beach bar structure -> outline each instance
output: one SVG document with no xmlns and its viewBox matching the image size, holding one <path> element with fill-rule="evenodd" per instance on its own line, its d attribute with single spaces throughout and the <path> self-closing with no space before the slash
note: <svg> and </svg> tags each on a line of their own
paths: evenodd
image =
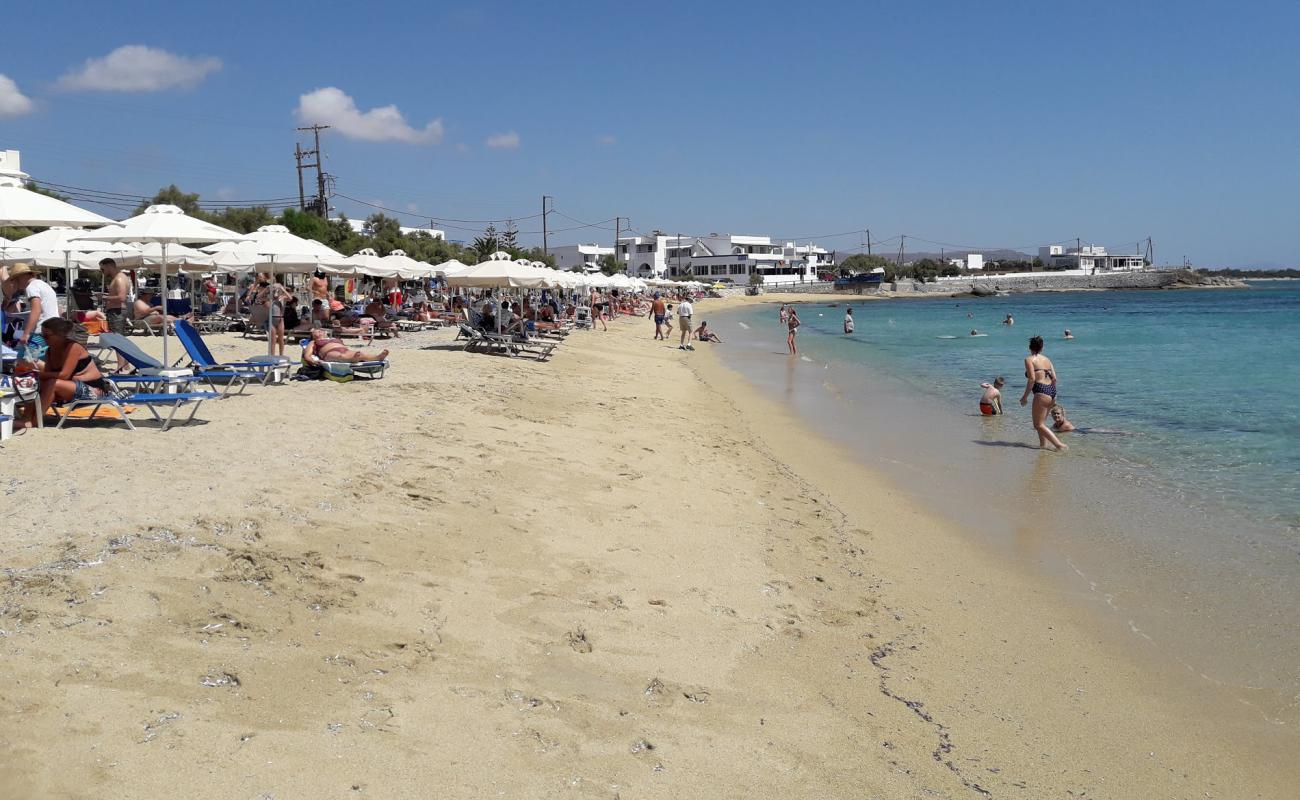
<svg viewBox="0 0 1300 800">
<path fill-rule="evenodd" d="M 1094 245 L 1082 245 L 1078 247 L 1067 247 L 1060 245 L 1050 245 L 1039 248 L 1039 257 L 1047 270 L 1076 270 L 1088 274 L 1107 272 L 1139 271 L 1148 267 L 1145 258 L 1142 254 L 1109 254 L 1104 246 Z"/>
<path fill-rule="evenodd" d="M 769 236 L 712 233 L 702 236 L 684 236 L 657 231 L 647 236 L 620 237 L 616 257 L 630 275 L 647 278 L 688 276 L 707 281 L 727 281 L 740 285 L 748 285 L 755 274 L 766 283 L 805 281 L 815 281 L 819 271 L 834 268 L 834 253 L 812 243 L 803 244 L 775 241 Z"/>
</svg>

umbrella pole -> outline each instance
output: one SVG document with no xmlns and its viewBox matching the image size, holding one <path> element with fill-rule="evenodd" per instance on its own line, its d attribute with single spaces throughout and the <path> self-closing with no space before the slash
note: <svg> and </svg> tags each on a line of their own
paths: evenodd
<svg viewBox="0 0 1300 800">
<path fill-rule="evenodd" d="M 167 287 L 167 272 L 166 241 L 161 241 L 160 295 L 162 299 L 162 334 L 163 356 L 162 361 L 165 369 L 170 369 L 171 365 L 169 358 L 167 322 L 168 312 L 167 302 L 168 298 Z"/>
<path fill-rule="evenodd" d="M 274 254 L 270 258 L 271 264 L 269 274 L 269 284 L 267 288 L 267 306 L 268 318 L 267 322 L 268 326 L 267 334 L 268 338 L 268 356 L 274 356 L 274 346 L 273 289 L 275 281 L 274 258 Z"/>
</svg>

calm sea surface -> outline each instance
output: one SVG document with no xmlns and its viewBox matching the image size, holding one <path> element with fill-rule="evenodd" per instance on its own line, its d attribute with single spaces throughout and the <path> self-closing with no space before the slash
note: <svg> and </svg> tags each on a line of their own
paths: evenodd
<svg viewBox="0 0 1300 800">
<path fill-rule="evenodd" d="M 1300 282 L 1254 282 L 1249 290 L 1130 291 L 858 302 L 840 297 L 801 304 L 800 359 L 784 357 L 784 334 L 774 305 L 716 314 L 710 324 L 727 340 L 719 349 L 724 361 L 761 388 L 776 393 L 818 428 L 935 506 L 992 535 L 1016 557 L 1059 569 L 1063 578 L 1085 588 L 1129 633 L 1206 681 L 1242 690 L 1266 720 L 1300 720 L 1300 375 Z M 1083 433 L 1068 434 L 1069 455 L 1038 453 L 1027 410 L 1019 407 L 1028 337 L 1042 334 L 1061 380 L 1059 399 Z M 981 382 L 1005 375 L 1005 418 L 981 418 L 976 411 Z M 855 308 L 856 333 L 844 337 L 841 327 L 846 305 Z M 999 324 L 1008 312 L 1016 318 L 1013 328 Z"/>
</svg>

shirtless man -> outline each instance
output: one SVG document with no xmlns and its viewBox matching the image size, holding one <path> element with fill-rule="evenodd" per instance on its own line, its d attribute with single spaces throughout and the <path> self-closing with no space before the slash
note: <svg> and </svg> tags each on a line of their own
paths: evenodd
<svg viewBox="0 0 1300 800">
<path fill-rule="evenodd" d="M 663 326 L 666 320 L 667 310 L 666 303 L 659 294 L 656 294 L 651 306 L 649 316 L 653 317 L 655 324 L 655 334 L 654 339 L 659 340 L 667 338 L 663 331 Z"/>
<path fill-rule="evenodd" d="M 384 361 L 389 353 L 387 349 L 374 353 L 370 353 L 351 349 L 338 339 L 329 337 L 325 331 L 318 328 L 311 330 L 311 340 L 303 351 L 303 360 L 308 363 L 317 364 L 324 362 L 354 363 L 361 362 Z"/>
<path fill-rule="evenodd" d="M 104 258 L 99 262 L 99 266 L 107 280 L 104 296 L 104 312 L 110 332 L 123 336 L 127 330 L 126 307 L 126 300 L 129 288 L 129 280 L 112 258 Z"/>
<path fill-rule="evenodd" d="M 330 309 L 330 302 L 328 280 L 323 271 L 318 270 L 313 273 L 311 278 L 308 282 L 308 288 L 310 296 L 313 301 L 320 300 L 325 309 Z"/>
</svg>

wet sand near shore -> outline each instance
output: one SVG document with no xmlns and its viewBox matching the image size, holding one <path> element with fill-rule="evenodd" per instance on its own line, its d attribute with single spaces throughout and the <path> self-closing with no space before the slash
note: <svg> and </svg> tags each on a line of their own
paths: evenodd
<svg viewBox="0 0 1300 800">
<path fill-rule="evenodd" d="M 547 364 L 437 349 L 450 332 L 401 340 L 389 378 L 372 384 L 294 383 L 203 406 L 200 425 L 170 432 L 87 429 L 27 433 L 0 448 L 0 549 L 0 796 L 9 797 L 1059 797 L 1290 797 L 1299 785 L 1294 761 L 1212 725 L 1095 638 L 1080 614 L 1039 581 L 1004 566 L 745 387 L 704 349 L 688 354 L 651 340 L 646 320 L 618 320 L 608 332 L 576 333 Z M 259 345 L 224 336 L 213 343 L 218 359 L 256 353 Z"/>
</svg>

